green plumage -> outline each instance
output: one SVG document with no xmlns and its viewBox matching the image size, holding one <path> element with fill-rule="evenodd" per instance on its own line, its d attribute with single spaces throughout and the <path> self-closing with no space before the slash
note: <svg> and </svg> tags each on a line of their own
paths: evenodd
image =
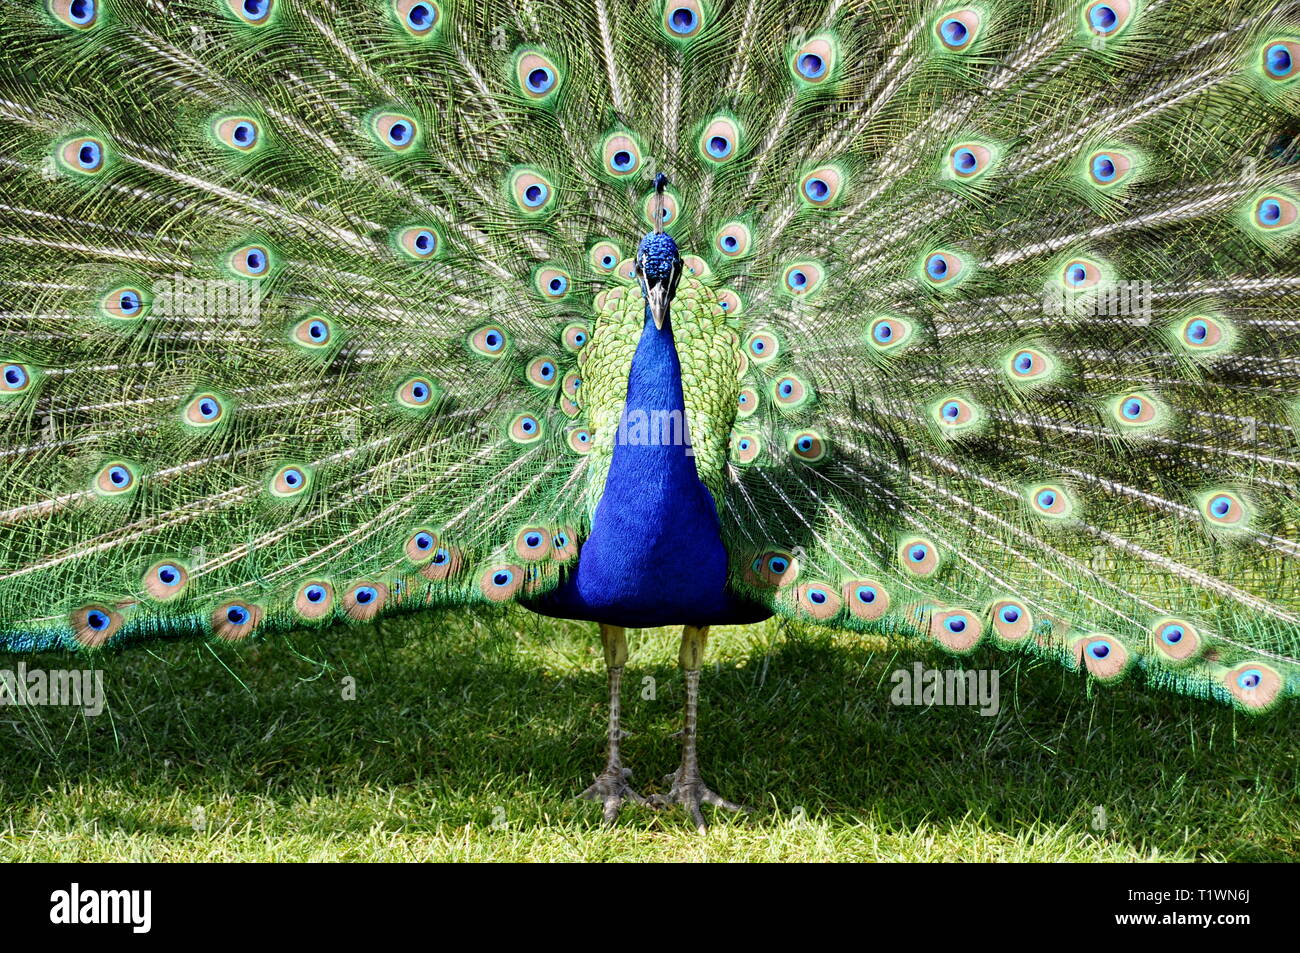
<svg viewBox="0 0 1300 953">
<path fill-rule="evenodd" d="M 256 23 L 239 2 L 0 3 L 0 238 L 4 259 L 0 338 L 0 635 L 7 648 L 85 647 L 191 635 L 239 639 L 318 622 L 540 594 L 570 573 L 603 488 L 644 310 L 631 251 L 652 222 L 651 175 L 669 174 L 665 224 L 687 261 L 672 313 L 697 472 L 717 502 L 735 590 L 781 612 L 848 628 L 929 634 L 957 653 L 986 641 L 1059 659 L 1106 681 L 1136 673 L 1155 685 L 1260 710 L 1300 692 L 1300 273 L 1296 268 L 1300 13 L 1292 3 L 1023 2 L 434 3 L 262 0 Z"/>
</svg>

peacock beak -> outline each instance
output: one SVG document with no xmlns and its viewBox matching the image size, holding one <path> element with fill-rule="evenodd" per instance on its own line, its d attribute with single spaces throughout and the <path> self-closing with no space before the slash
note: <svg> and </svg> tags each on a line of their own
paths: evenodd
<svg viewBox="0 0 1300 953">
<path fill-rule="evenodd" d="M 646 295 L 647 304 L 657 330 L 662 330 L 669 310 L 670 299 L 668 285 L 661 283 L 652 283 L 646 289 Z"/>
</svg>

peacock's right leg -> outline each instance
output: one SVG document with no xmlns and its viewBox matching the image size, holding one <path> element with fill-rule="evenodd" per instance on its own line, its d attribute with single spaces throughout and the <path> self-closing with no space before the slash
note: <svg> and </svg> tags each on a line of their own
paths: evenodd
<svg viewBox="0 0 1300 953">
<path fill-rule="evenodd" d="M 624 802 L 630 800 L 638 804 L 646 804 L 646 799 L 630 787 L 631 769 L 622 766 L 619 743 L 624 736 L 620 726 L 621 706 L 621 680 L 628 653 L 624 627 L 599 624 L 608 674 L 609 694 L 609 715 L 607 761 L 603 772 L 595 778 L 595 782 L 581 794 L 580 798 L 603 801 L 603 818 L 606 823 L 614 823 Z"/>
</svg>

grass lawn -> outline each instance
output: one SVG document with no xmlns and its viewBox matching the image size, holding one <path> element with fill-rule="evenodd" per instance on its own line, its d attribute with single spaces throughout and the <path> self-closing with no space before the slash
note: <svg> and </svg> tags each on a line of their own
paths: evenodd
<svg viewBox="0 0 1300 953">
<path fill-rule="evenodd" d="M 967 667 L 1000 667 L 1003 711 L 991 718 L 969 708 L 894 707 L 889 674 L 918 660 L 938 668 L 963 664 L 921 645 L 890 645 L 780 622 L 715 630 L 703 682 L 701 750 L 705 779 L 717 792 L 762 809 L 747 820 L 720 816 L 708 836 L 698 837 L 681 812 L 658 815 L 631 806 L 614 830 L 600 827 L 598 806 L 574 799 L 603 762 L 605 677 L 595 627 L 510 611 L 473 615 L 445 613 L 406 617 L 370 626 L 316 630 L 243 648 L 171 643 L 101 658 L 109 706 L 96 718 L 65 708 L 0 708 L 0 796 L 6 808 L 0 833 L 0 860 L 939 860 L 1295 860 L 1300 854 L 1297 765 L 1300 737 L 1294 706 L 1262 721 L 1210 704 L 1146 692 L 1133 685 L 1100 689 L 1054 667 L 990 653 L 965 661 Z M 676 766 L 682 683 L 676 668 L 676 630 L 633 631 L 624 702 L 626 760 L 643 792 L 664 791 L 662 776 Z M 72 667 L 71 656 L 26 658 L 29 668 Z M 343 698 L 347 678 L 355 679 L 355 701 Z"/>
</svg>

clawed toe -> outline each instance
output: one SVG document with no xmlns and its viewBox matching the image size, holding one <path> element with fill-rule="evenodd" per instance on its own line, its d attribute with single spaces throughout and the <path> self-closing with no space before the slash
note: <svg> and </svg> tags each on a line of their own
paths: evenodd
<svg viewBox="0 0 1300 953">
<path fill-rule="evenodd" d="M 726 800 L 706 786 L 698 776 L 682 778 L 680 771 L 666 776 L 663 782 L 671 787 L 666 794 L 657 794 L 650 797 L 647 802 L 654 809 L 664 809 L 673 805 L 680 805 L 689 812 L 698 831 L 703 834 L 708 827 L 701 808 L 705 804 L 735 813 L 752 813 L 752 808 Z"/>
<path fill-rule="evenodd" d="M 601 801 L 603 805 L 603 821 L 610 825 L 615 822 L 624 803 L 628 801 L 643 805 L 647 803 L 647 799 L 631 788 L 629 783 L 632 773 L 630 768 L 612 768 L 595 777 L 595 782 L 578 796 L 582 799 L 593 801 Z"/>
</svg>

